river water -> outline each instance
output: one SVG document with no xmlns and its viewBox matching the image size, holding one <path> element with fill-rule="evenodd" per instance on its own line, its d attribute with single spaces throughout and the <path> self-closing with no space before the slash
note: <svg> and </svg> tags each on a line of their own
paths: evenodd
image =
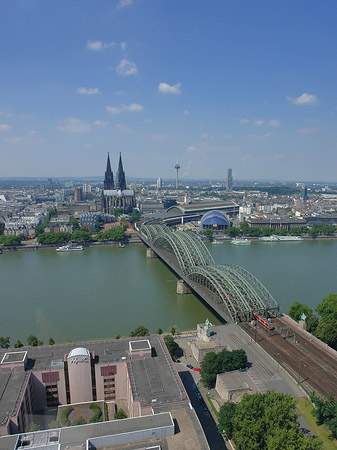
<svg viewBox="0 0 337 450">
<path fill-rule="evenodd" d="M 57 342 L 97 339 L 127 335 L 138 325 L 144 325 L 152 332 L 156 332 L 159 327 L 166 331 L 173 325 L 183 329 L 193 328 L 208 317 L 214 325 L 220 322 L 205 305 L 193 295 L 176 295 L 176 276 L 158 259 L 146 259 L 144 245 L 129 245 L 122 249 L 112 246 L 87 248 L 82 252 L 56 253 L 55 249 L 4 252 L 0 257 L 0 336 L 11 336 L 12 345 L 19 339 L 25 343 L 27 335 L 34 334 L 46 342 L 50 336 Z M 234 246 L 227 242 L 222 245 L 207 245 L 217 264 L 237 264 L 252 272 L 268 289 L 280 305 L 281 311 L 286 312 L 294 301 L 302 301 L 315 308 L 322 298 L 330 292 L 337 292 L 337 240 L 267 243 L 253 242 L 251 246 Z"/>
</svg>

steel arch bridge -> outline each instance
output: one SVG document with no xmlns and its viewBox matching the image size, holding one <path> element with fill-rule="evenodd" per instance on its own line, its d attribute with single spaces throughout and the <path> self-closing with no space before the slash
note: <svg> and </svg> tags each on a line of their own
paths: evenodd
<svg viewBox="0 0 337 450">
<path fill-rule="evenodd" d="M 173 232 L 165 225 L 144 224 L 140 229 L 140 237 L 171 266 L 177 264 L 178 268 L 186 282 L 194 289 L 202 292 L 202 296 L 208 297 L 207 303 L 216 305 L 221 308 L 225 308 L 226 315 L 233 321 L 240 321 L 251 320 L 253 311 L 266 316 L 271 311 L 277 313 L 279 309 L 277 302 L 261 282 L 249 272 L 243 268 L 235 265 L 216 265 L 207 248 L 194 232 Z"/>
</svg>

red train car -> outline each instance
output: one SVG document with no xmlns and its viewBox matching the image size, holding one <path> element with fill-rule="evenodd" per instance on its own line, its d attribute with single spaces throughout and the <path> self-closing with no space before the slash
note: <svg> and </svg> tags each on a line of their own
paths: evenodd
<svg viewBox="0 0 337 450">
<path fill-rule="evenodd" d="M 257 320 L 267 328 L 271 330 L 275 328 L 274 327 L 273 324 L 266 319 L 259 315 L 255 312 L 253 312 L 253 317 Z"/>
</svg>

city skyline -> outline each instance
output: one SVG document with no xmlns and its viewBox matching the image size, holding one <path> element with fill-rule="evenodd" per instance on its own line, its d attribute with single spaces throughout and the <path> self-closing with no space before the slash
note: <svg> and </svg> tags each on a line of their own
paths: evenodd
<svg viewBox="0 0 337 450">
<path fill-rule="evenodd" d="M 224 179 L 226 169 L 232 166 L 236 179 L 245 180 L 259 179 L 336 181 L 337 145 L 336 125 L 337 99 L 334 93 L 337 64 L 333 57 L 337 39 L 333 20 L 337 11 L 336 3 L 329 0 L 322 5 L 317 1 L 282 2 L 216 1 L 207 7 L 200 1 L 169 4 L 163 1 L 126 0 L 102 1 L 98 6 L 86 0 L 45 4 L 42 0 L 3 1 L 0 7 L 0 24 L 3 36 L 1 48 L 2 58 L 0 108 L 0 177 L 89 177 L 101 174 L 101 163 L 108 151 L 115 156 L 122 152 L 129 177 L 174 179 L 174 164 L 178 155 L 180 166 L 179 179 Z"/>
</svg>

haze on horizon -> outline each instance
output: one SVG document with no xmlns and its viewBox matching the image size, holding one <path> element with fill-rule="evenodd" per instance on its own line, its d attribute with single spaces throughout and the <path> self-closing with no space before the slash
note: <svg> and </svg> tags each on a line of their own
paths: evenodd
<svg viewBox="0 0 337 450">
<path fill-rule="evenodd" d="M 121 150 L 127 177 L 174 178 L 174 166 L 178 156 L 181 167 L 180 176 L 192 179 L 224 179 L 227 167 L 232 167 L 235 178 L 243 180 L 259 179 L 337 181 L 337 100 L 336 95 L 337 61 L 334 56 L 337 42 L 335 21 L 337 6 L 336 0 L 317 1 L 264 0 L 258 1 L 217 0 L 207 3 L 200 0 L 173 1 L 155 0 L 103 0 L 97 3 L 86 0 L 47 2 L 40 0 L 3 0 L 0 5 L 1 52 L 0 89 L 0 177 L 86 177 L 104 173 L 108 151 L 115 172 Z"/>
</svg>

